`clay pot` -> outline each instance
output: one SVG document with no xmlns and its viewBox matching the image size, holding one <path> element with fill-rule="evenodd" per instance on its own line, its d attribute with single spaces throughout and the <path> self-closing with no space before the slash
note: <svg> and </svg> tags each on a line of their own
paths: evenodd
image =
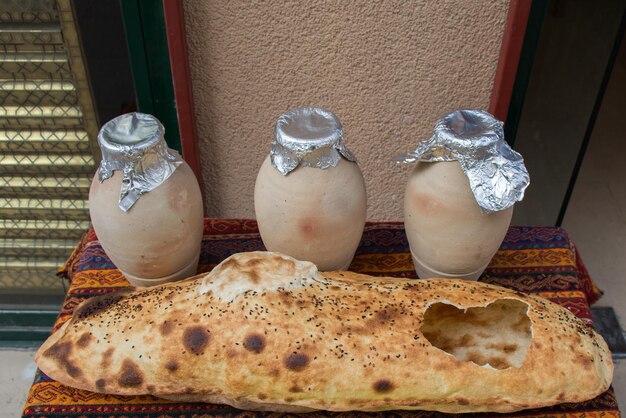
<svg viewBox="0 0 626 418">
<path fill-rule="evenodd" d="M 361 239 L 366 216 L 366 196 L 365 185 L 361 171 L 356 163 L 341 159 L 337 165 L 323 170 L 311 167 L 300 167 L 285 176 L 281 175 L 272 165 L 268 156 L 263 163 L 257 177 L 255 189 L 255 206 L 256 216 L 263 242 L 268 250 L 280 252 L 301 260 L 307 260 L 316 264 L 321 271 L 345 270 L 349 267 Z"/>
<path fill-rule="evenodd" d="M 302 108 L 288 111 L 279 118 L 276 124 L 276 140 L 272 145 L 271 153 L 264 161 L 257 176 L 254 199 L 256 216 L 262 240 L 269 251 L 280 252 L 301 260 L 312 261 L 321 270 L 344 270 L 348 268 L 354 256 L 362 235 L 366 216 L 366 193 L 364 179 L 354 157 L 343 144 L 343 130 L 337 117 L 330 111 L 318 108 Z"/>
<path fill-rule="evenodd" d="M 417 162 L 411 174 L 405 190 L 404 213 L 405 227 L 416 272 L 420 278 L 428 278 L 439 277 L 477 279 L 485 269 L 503 241 L 512 217 L 513 207 L 488 214 L 482 212 L 472 192 L 468 179 L 462 170 L 458 161 L 447 162 Z"/>
<path fill-rule="evenodd" d="M 142 194 L 126 212 L 120 209 L 119 204 L 123 173 L 120 169 L 114 171 L 112 176 L 101 182 L 97 172 L 92 182 L 89 195 L 89 206 L 91 218 L 95 231 L 105 252 L 132 285 L 139 286 L 149 286 L 190 277 L 196 273 L 199 258 L 203 229 L 203 206 L 200 188 L 193 172 L 185 162 L 178 160 L 178 165 L 166 180 L 150 191 Z M 146 166 L 155 162 L 144 161 Z M 156 158 L 154 153 L 148 158 Z"/>
</svg>

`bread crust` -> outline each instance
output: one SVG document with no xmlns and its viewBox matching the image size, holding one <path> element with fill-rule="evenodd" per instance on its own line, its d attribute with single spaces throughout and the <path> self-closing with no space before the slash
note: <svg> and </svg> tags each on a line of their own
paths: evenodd
<svg viewBox="0 0 626 418">
<path fill-rule="evenodd" d="M 95 392 L 128 395 L 148 394 L 172 400 L 223 403 L 244 409 L 282 412 L 341 411 L 430 410 L 444 412 L 507 412 L 591 399 L 606 390 L 612 381 L 613 365 L 606 343 L 592 328 L 558 305 L 541 298 L 482 283 L 444 279 L 418 280 L 374 277 L 348 272 L 317 273 L 311 264 L 273 253 L 253 252 L 234 255 L 215 268 L 212 273 L 161 286 L 89 299 L 77 307 L 72 318 L 48 339 L 36 353 L 36 363 L 45 374 L 67 385 Z M 509 305 L 524 306 L 531 328 L 521 367 L 461 359 L 431 344 L 422 331 L 425 312 L 436 304 L 451 305 L 466 313 L 472 308 L 495 306 L 503 300 Z M 504 322 L 489 326 L 508 327 Z"/>
</svg>

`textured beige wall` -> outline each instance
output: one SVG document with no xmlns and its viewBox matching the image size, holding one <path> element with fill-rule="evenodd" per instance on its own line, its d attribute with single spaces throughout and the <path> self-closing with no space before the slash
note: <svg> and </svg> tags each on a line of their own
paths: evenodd
<svg viewBox="0 0 626 418">
<path fill-rule="evenodd" d="M 445 112 L 461 107 L 486 108 L 489 102 L 508 5 L 506 0 L 438 1 L 339 1 L 212 1 L 188 0 L 184 2 L 196 118 L 205 188 L 206 210 L 209 216 L 254 217 L 253 194 L 255 178 L 262 161 L 269 151 L 275 119 L 287 109 L 304 106 L 320 106 L 333 110 L 342 121 L 347 145 L 355 154 L 364 173 L 368 192 L 368 220 L 402 220 L 402 199 L 409 168 L 392 165 L 389 160 L 394 154 L 414 149 L 419 140 L 429 136 L 436 119 Z"/>
</svg>

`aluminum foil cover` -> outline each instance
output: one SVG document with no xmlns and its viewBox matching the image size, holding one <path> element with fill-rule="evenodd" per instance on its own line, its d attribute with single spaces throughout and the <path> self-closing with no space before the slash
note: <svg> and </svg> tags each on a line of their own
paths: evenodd
<svg viewBox="0 0 626 418">
<path fill-rule="evenodd" d="M 429 162 L 458 160 L 469 181 L 473 194 L 478 204 L 485 214 L 506 209 L 523 199 L 525 190 L 529 184 L 529 175 L 521 155 L 510 148 L 504 139 L 503 124 L 486 111 L 461 109 L 450 113 L 436 122 L 433 136 L 418 147 L 415 152 L 404 154 L 396 158 L 397 163 L 411 163 L 418 160 Z"/>
<path fill-rule="evenodd" d="M 291 110 L 281 115 L 276 122 L 275 131 L 275 141 L 273 141 L 270 153 L 271 163 L 281 174 L 286 175 L 300 165 L 324 169 L 336 166 L 342 156 L 350 161 L 356 162 L 355 156 L 343 144 L 343 130 L 339 119 L 331 112 L 325 109 L 308 107 Z"/>
<path fill-rule="evenodd" d="M 142 113 L 129 113 L 120 116 L 106 123 L 101 129 L 98 136 L 98 140 L 102 153 L 102 158 L 99 170 L 99 181 L 103 182 L 112 176 L 115 170 L 123 171 L 123 177 L 118 206 L 122 211 L 127 212 L 143 194 L 153 190 L 167 180 L 183 161 L 177 152 L 167 147 L 164 138 L 164 128 L 157 118 L 151 115 Z"/>
</svg>

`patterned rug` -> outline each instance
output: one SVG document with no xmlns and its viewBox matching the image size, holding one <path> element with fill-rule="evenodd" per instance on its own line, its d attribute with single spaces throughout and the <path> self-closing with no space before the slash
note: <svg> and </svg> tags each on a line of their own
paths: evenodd
<svg viewBox="0 0 626 418">
<path fill-rule="evenodd" d="M 602 294 L 589 276 L 572 242 L 564 230 L 550 227 L 511 227 L 500 249 L 480 280 L 545 297 L 565 307 L 582 319 L 591 323 L 590 307 Z M 291 414 L 283 414 L 240 411 L 229 406 L 199 403 L 178 403 L 149 396 L 122 396 L 97 394 L 64 386 L 38 371 L 29 393 L 23 413 L 24 417 L 193 417 L 224 416 L 228 417 L 295 416 Z M 92 229 L 85 235 L 61 272 L 72 282 L 55 326 L 55 330 L 70 318 L 75 307 L 86 298 L 119 290 L 129 285 L 105 254 Z M 368 223 L 358 250 L 350 270 L 366 274 L 416 278 L 402 223 Z M 263 250 L 256 222 L 247 220 L 206 219 L 202 249 L 200 271 L 208 271 L 225 258 L 236 252 Z M 609 390 L 597 398 L 583 403 L 563 404 L 551 408 L 523 411 L 509 416 L 556 417 L 620 417 L 613 389 Z M 402 417 L 415 416 L 426 417 L 443 415 L 438 413 L 397 411 L 377 414 L 315 412 L 306 414 L 307 418 L 338 416 L 345 417 Z M 463 414 L 464 417 L 487 416 L 486 414 Z"/>
</svg>

